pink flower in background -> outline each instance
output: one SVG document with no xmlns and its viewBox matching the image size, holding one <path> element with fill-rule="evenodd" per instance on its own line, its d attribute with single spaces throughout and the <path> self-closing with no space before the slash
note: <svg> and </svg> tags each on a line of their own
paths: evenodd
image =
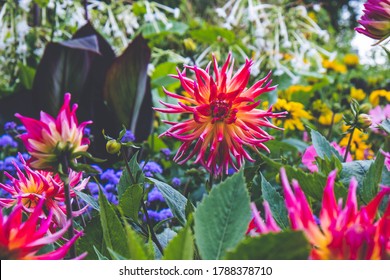
<svg viewBox="0 0 390 280">
<path fill-rule="evenodd" d="M 306 166 L 311 172 L 318 172 L 318 168 L 316 164 L 316 161 L 317 153 L 313 145 L 310 145 L 305 151 L 302 157 L 302 164 Z M 337 144 L 338 143 L 334 141 L 330 143 L 336 150 L 340 155 L 342 157 L 344 157 L 346 147 L 341 147 Z M 352 157 L 350 153 L 348 153 L 347 160 L 345 161 L 349 162 L 352 161 Z"/>
<path fill-rule="evenodd" d="M 290 185 L 285 171 L 282 167 L 281 172 L 281 178 L 288 215 L 292 230 L 303 231 L 312 246 L 309 259 L 390 259 L 390 204 L 388 201 L 384 214 L 380 217 L 378 211 L 379 206 L 384 198 L 390 194 L 390 187 L 382 187 L 378 194 L 366 205 L 358 209 L 357 196 L 356 198 L 357 186 L 357 182 L 353 177 L 350 183 L 348 195 L 344 206 L 341 199 L 337 201 L 334 192 L 334 187 L 336 176 L 336 171 L 331 172 L 328 177 L 323 196 L 319 219 L 315 218 L 305 195 L 296 180 L 292 180 L 292 188 Z M 280 231 L 276 224 L 268 207 L 265 207 L 266 217 L 266 222 L 262 221 L 255 206 L 252 208 L 254 219 L 254 226 L 251 230 L 252 235 L 266 233 L 272 231 Z"/>
<path fill-rule="evenodd" d="M 364 27 L 355 28 L 356 31 L 369 37 L 375 39 L 382 41 L 386 39 L 390 36 L 390 0 L 368 0 L 364 5 L 365 9 L 363 10 L 364 14 L 358 22 Z"/>
<path fill-rule="evenodd" d="M 280 129 L 271 123 L 268 118 L 276 118 L 283 117 L 286 112 L 278 113 L 272 113 L 272 107 L 266 111 L 255 108 L 261 103 L 256 98 L 262 94 L 273 90 L 277 87 L 271 86 L 270 73 L 251 87 L 247 87 L 250 76 L 250 69 L 253 64 L 252 60 L 246 60 L 245 64 L 238 72 L 233 75 L 233 64 L 230 54 L 220 70 L 214 56 L 213 77 L 210 73 L 210 65 L 204 70 L 194 66 L 184 66 L 195 74 L 195 80 L 186 77 L 186 71 L 180 72 L 173 77 L 179 80 L 187 96 L 175 94 L 163 89 L 167 95 L 178 100 L 178 104 L 171 104 L 160 101 L 167 109 L 155 108 L 156 111 L 173 114 L 188 114 L 191 119 L 181 122 L 164 121 L 172 127 L 162 134 L 179 140 L 183 142 L 173 160 L 181 164 L 195 156 L 195 163 L 200 163 L 210 172 L 217 175 L 223 172 L 228 173 L 230 165 L 236 170 L 241 167 L 245 160 L 254 161 L 244 147 L 248 147 L 255 150 L 259 148 L 269 151 L 263 143 L 274 138 L 264 130 L 264 127 Z"/>
<path fill-rule="evenodd" d="M 40 117 L 40 121 L 17 114 L 15 115 L 21 120 L 27 131 L 26 133 L 20 136 L 27 150 L 32 157 L 29 161 L 31 167 L 38 169 L 53 169 L 53 167 L 57 167 L 64 155 L 68 157 L 68 160 L 72 160 L 76 157 L 78 152 L 86 152 L 89 146 L 89 139 L 84 137 L 84 128 L 92 121 L 84 122 L 79 125 L 76 114 L 77 104 L 73 105 L 71 111 L 70 106 L 71 95 L 68 92 L 64 97 L 64 103 L 56 118 L 54 118 L 45 112 L 41 112 Z"/>
<path fill-rule="evenodd" d="M 78 233 L 70 240 L 55 250 L 45 253 L 40 254 L 39 251 L 45 246 L 53 243 L 62 238 L 70 224 L 68 223 L 59 231 L 51 234 L 48 230 L 52 222 L 51 220 L 53 213 L 50 209 L 47 215 L 43 214 L 44 197 L 36 203 L 36 206 L 28 219 L 23 219 L 23 205 L 18 202 L 7 217 L 0 210 L 0 259 L 5 260 L 15 259 L 46 260 L 55 260 L 64 258 L 72 244 L 81 236 L 82 232 Z M 86 254 L 82 254 L 79 258 L 83 258 Z"/>
<path fill-rule="evenodd" d="M 386 134 L 379 129 L 378 130 L 378 125 L 380 125 L 385 119 L 390 118 L 390 104 L 388 104 L 383 108 L 379 105 L 369 111 L 369 115 L 370 115 L 372 121 L 372 125 L 370 127 L 371 130 L 376 133 L 384 134 Z"/>
<path fill-rule="evenodd" d="M 18 178 L 15 178 L 6 172 L 4 173 L 12 183 L 8 184 L 4 184 L 0 183 L 0 187 L 11 194 L 11 198 L 0 198 L 0 205 L 4 207 L 11 207 L 20 201 L 21 204 L 24 211 L 28 213 L 33 213 L 39 202 L 44 198 L 44 209 L 47 211 L 51 211 L 53 216 L 53 222 L 60 227 L 64 227 L 67 223 L 64 189 L 64 184 L 59 175 L 47 171 L 33 170 L 28 166 L 21 155 L 18 156 L 24 167 L 25 173 L 22 172 L 16 163 L 14 163 Z M 82 180 L 82 173 L 71 171 L 69 173 L 69 181 L 71 197 L 76 197 L 74 190 L 80 191 L 85 188 L 89 178 Z M 86 211 L 87 207 L 80 210 L 72 212 L 73 216 L 77 216 Z"/>
<path fill-rule="evenodd" d="M 386 167 L 389 172 L 390 170 L 390 152 L 381 151 L 381 153 L 385 156 L 385 160 L 384 162 Z"/>
</svg>

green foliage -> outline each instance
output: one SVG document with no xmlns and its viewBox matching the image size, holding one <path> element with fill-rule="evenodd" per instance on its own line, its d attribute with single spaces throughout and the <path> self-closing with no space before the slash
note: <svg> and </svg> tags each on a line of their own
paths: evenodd
<svg viewBox="0 0 390 280">
<path fill-rule="evenodd" d="M 379 125 L 381 129 L 382 129 L 388 134 L 390 134 L 390 120 L 388 117 L 386 120 L 382 121 L 380 125 Z"/>
<path fill-rule="evenodd" d="M 156 179 L 148 177 L 147 179 L 155 185 L 162 194 L 169 208 L 171 209 L 172 213 L 178 220 L 182 225 L 186 225 L 186 211 L 187 199 L 179 192 L 172 187 L 167 184 L 160 181 Z"/>
<path fill-rule="evenodd" d="M 33 68 L 28 66 L 21 63 L 18 64 L 19 71 L 19 75 L 21 82 L 21 83 L 25 89 L 30 90 L 32 89 L 34 77 L 35 77 L 36 70 Z"/>
<path fill-rule="evenodd" d="M 125 224 L 125 228 L 127 240 L 128 251 L 128 255 L 130 259 L 139 260 L 143 260 L 154 259 L 154 255 L 149 252 L 151 252 L 148 247 L 142 239 L 129 225 Z"/>
<path fill-rule="evenodd" d="M 240 171 L 213 188 L 210 193 L 199 205 L 196 210 L 194 215 L 195 223 L 194 229 L 195 233 L 195 238 L 200 254 L 203 259 L 217 260 L 223 258 L 227 250 L 235 247 L 245 235 L 251 216 L 249 202 L 249 195 L 246 188 L 243 173 L 244 172 Z"/>
<path fill-rule="evenodd" d="M 305 194 L 315 199 L 315 200 L 322 201 L 323 191 L 326 185 L 327 176 L 317 172 L 311 173 L 307 173 L 301 170 L 288 165 L 284 166 L 281 164 L 274 161 L 263 155 L 261 155 L 262 160 L 266 163 L 268 168 L 275 170 L 279 172 L 280 168 L 283 167 L 285 168 L 289 180 L 296 179 L 301 187 Z M 336 197 L 346 198 L 347 194 L 347 190 L 340 182 L 336 182 L 334 190 L 335 190 Z"/>
<path fill-rule="evenodd" d="M 333 159 L 331 158 L 336 157 L 340 162 L 344 160 L 341 156 L 331 144 L 327 141 L 325 137 L 321 135 L 318 131 L 312 130 L 311 131 L 311 136 L 313 144 L 318 156 L 322 159 L 328 158 L 329 159 Z"/>
<path fill-rule="evenodd" d="M 98 258 L 100 253 L 103 256 L 110 256 L 106 246 L 103 235 L 103 231 L 102 226 L 100 221 L 100 217 L 95 217 L 88 221 L 84 229 L 84 233 L 82 237 L 78 240 L 76 244 L 77 252 L 80 253 L 87 252 L 86 260 L 87 259 L 93 260 Z"/>
<path fill-rule="evenodd" d="M 121 197 L 119 201 L 119 207 L 121 210 L 124 216 L 127 217 L 131 218 L 133 221 L 137 221 L 141 204 L 141 199 L 142 201 L 144 193 L 143 186 L 140 184 L 134 184 L 127 188 L 126 190 Z"/>
<path fill-rule="evenodd" d="M 194 257 L 194 239 L 191 228 L 191 221 L 189 221 L 168 244 L 164 251 L 164 255 L 163 260 L 192 260 Z"/>
<path fill-rule="evenodd" d="M 108 249 L 110 249 L 119 254 L 125 257 L 130 257 L 126 237 L 125 230 L 112 205 L 110 205 L 106 198 L 100 189 L 99 190 L 100 219 L 103 231 L 103 235 L 105 243 Z"/>
<path fill-rule="evenodd" d="M 261 179 L 261 188 L 264 201 L 265 200 L 268 202 L 273 216 L 278 225 L 282 228 L 288 228 L 289 224 L 287 212 L 285 205 L 284 199 L 274 187 L 261 175 L 263 174 L 259 174 L 254 181 L 258 183 Z"/>
<path fill-rule="evenodd" d="M 145 181 L 145 177 L 137 161 L 138 153 L 137 151 L 132 157 L 129 162 L 129 166 L 130 172 L 131 170 L 131 175 L 130 175 L 127 168 L 124 168 L 123 172 L 120 178 L 120 180 L 117 186 L 119 200 L 127 189 L 131 186 L 136 183 L 140 183 L 141 184 Z M 132 174 L 134 181 L 136 182 L 133 182 L 131 177 Z"/>
<path fill-rule="evenodd" d="M 303 260 L 308 258 L 310 250 L 310 246 L 303 233 L 296 231 L 289 232 L 271 233 L 261 235 L 257 237 L 249 237 L 245 239 L 233 250 L 227 253 L 225 259 L 230 260 Z"/>
<path fill-rule="evenodd" d="M 382 173 L 384 165 L 384 157 L 382 153 L 378 151 L 378 153 L 375 160 L 370 166 L 363 180 L 362 187 L 357 191 L 360 195 L 360 197 L 363 201 L 366 204 L 374 198 L 377 194 L 379 190 L 379 184 L 381 181 L 382 177 Z"/>
<path fill-rule="evenodd" d="M 75 190 L 74 191 L 78 197 L 79 197 L 84 201 L 90 206 L 94 209 L 99 211 L 99 205 L 95 199 L 91 196 L 85 193 Z"/>
</svg>

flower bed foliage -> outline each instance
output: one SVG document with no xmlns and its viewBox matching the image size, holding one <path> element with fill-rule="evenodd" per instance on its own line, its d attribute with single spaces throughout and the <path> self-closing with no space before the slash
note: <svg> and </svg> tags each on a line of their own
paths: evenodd
<svg viewBox="0 0 390 280">
<path fill-rule="evenodd" d="M 354 1 L 340 1 L 336 7 L 327 1 L 212 1 L 205 6 L 203 1 L 54 1 L 8 0 L 0 2 L 0 167 L 0 259 L 165 259 L 169 260 L 202 259 L 390 259 L 390 85 L 388 61 L 384 64 L 363 64 L 349 42 L 359 31 L 366 40 L 374 39 L 372 49 L 387 59 L 390 30 L 390 2 L 386 0 L 366 0 L 361 20 L 352 17 L 345 23 L 345 10 L 354 8 Z"/>
</svg>

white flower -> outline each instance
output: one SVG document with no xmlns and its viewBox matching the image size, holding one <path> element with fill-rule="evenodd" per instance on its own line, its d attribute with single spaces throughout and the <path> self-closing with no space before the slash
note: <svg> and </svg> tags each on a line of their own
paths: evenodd
<svg viewBox="0 0 390 280">
<path fill-rule="evenodd" d="M 30 6 L 31 0 L 19 0 L 19 7 L 25 11 L 25 12 L 29 12 L 30 10 Z"/>
<path fill-rule="evenodd" d="M 19 21 L 16 26 L 16 30 L 18 34 L 19 38 L 22 38 L 29 32 L 30 28 L 25 20 L 21 20 L 23 21 Z"/>
</svg>

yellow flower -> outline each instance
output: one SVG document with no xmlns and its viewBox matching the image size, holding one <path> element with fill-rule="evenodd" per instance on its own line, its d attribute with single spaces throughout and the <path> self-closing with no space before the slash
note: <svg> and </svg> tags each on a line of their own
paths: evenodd
<svg viewBox="0 0 390 280">
<path fill-rule="evenodd" d="M 374 153 L 371 149 L 371 145 L 367 143 L 368 138 L 369 136 L 363 132 L 359 130 L 355 129 L 355 130 L 353 134 L 350 149 L 351 153 L 353 154 L 353 158 L 356 160 L 372 159 L 374 157 Z M 350 132 L 344 136 L 344 137 L 340 142 L 339 146 L 343 147 L 347 147 L 350 136 Z"/>
<path fill-rule="evenodd" d="M 290 87 L 285 90 L 280 92 L 279 95 L 280 97 L 284 99 L 289 100 L 291 99 L 291 97 L 294 93 L 301 92 L 307 93 L 311 91 L 313 87 L 309 85 L 305 86 L 306 85 L 291 85 Z"/>
<path fill-rule="evenodd" d="M 387 100 L 387 102 L 390 102 L 390 91 L 387 91 L 383 89 L 379 89 L 381 90 L 376 90 L 370 93 L 369 100 L 372 105 L 375 106 L 379 105 L 382 101 Z"/>
<path fill-rule="evenodd" d="M 366 95 L 362 89 L 357 89 L 354 87 L 352 87 L 350 91 L 350 94 L 351 98 L 358 100 L 356 101 L 361 101 L 365 99 Z"/>
<path fill-rule="evenodd" d="M 287 111 L 288 113 L 285 119 L 281 120 L 282 119 L 274 119 L 275 125 L 280 125 L 283 123 L 284 128 L 288 130 L 295 130 L 297 129 L 303 131 L 304 127 L 303 123 L 301 119 L 312 119 L 312 116 L 308 112 L 304 110 L 304 104 L 297 102 L 288 102 L 287 100 L 278 98 L 276 103 L 273 106 L 274 111 Z"/>
<path fill-rule="evenodd" d="M 351 53 L 344 55 L 343 62 L 348 66 L 353 67 L 359 64 L 359 59 L 358 55 Z"/>
<path fill-rule="evenodd" d="M 332 71 L 338 72 L 343 74 L 347 72 L 347 67 L 343 64 L 340 63 L 336 61 L 335 60 L 331 61 L 324 59 L 322 63 L 323 67 L 329 70 L 334 70 Z"/>
<path fill-rule="evenodd" d="M 332 118 L 334 118 L 333 121 L 334 124 L 339 123 L 342 119 L 342 114 L 340 113 L 336 113 L 333 117 L 333 112 L 329 109 L 327 110 L 321 114 L 318 120 L 320 124 L 326 126 L 330 126 L 332 123 Z"/>
<path fill-rule="evenodd" d="M 197 46 L 195 42 L 190 38 L 187 38 L 183 40 L 183 42 L 185 49 L 191 51 L 195 51 Z"/>
</svg>

